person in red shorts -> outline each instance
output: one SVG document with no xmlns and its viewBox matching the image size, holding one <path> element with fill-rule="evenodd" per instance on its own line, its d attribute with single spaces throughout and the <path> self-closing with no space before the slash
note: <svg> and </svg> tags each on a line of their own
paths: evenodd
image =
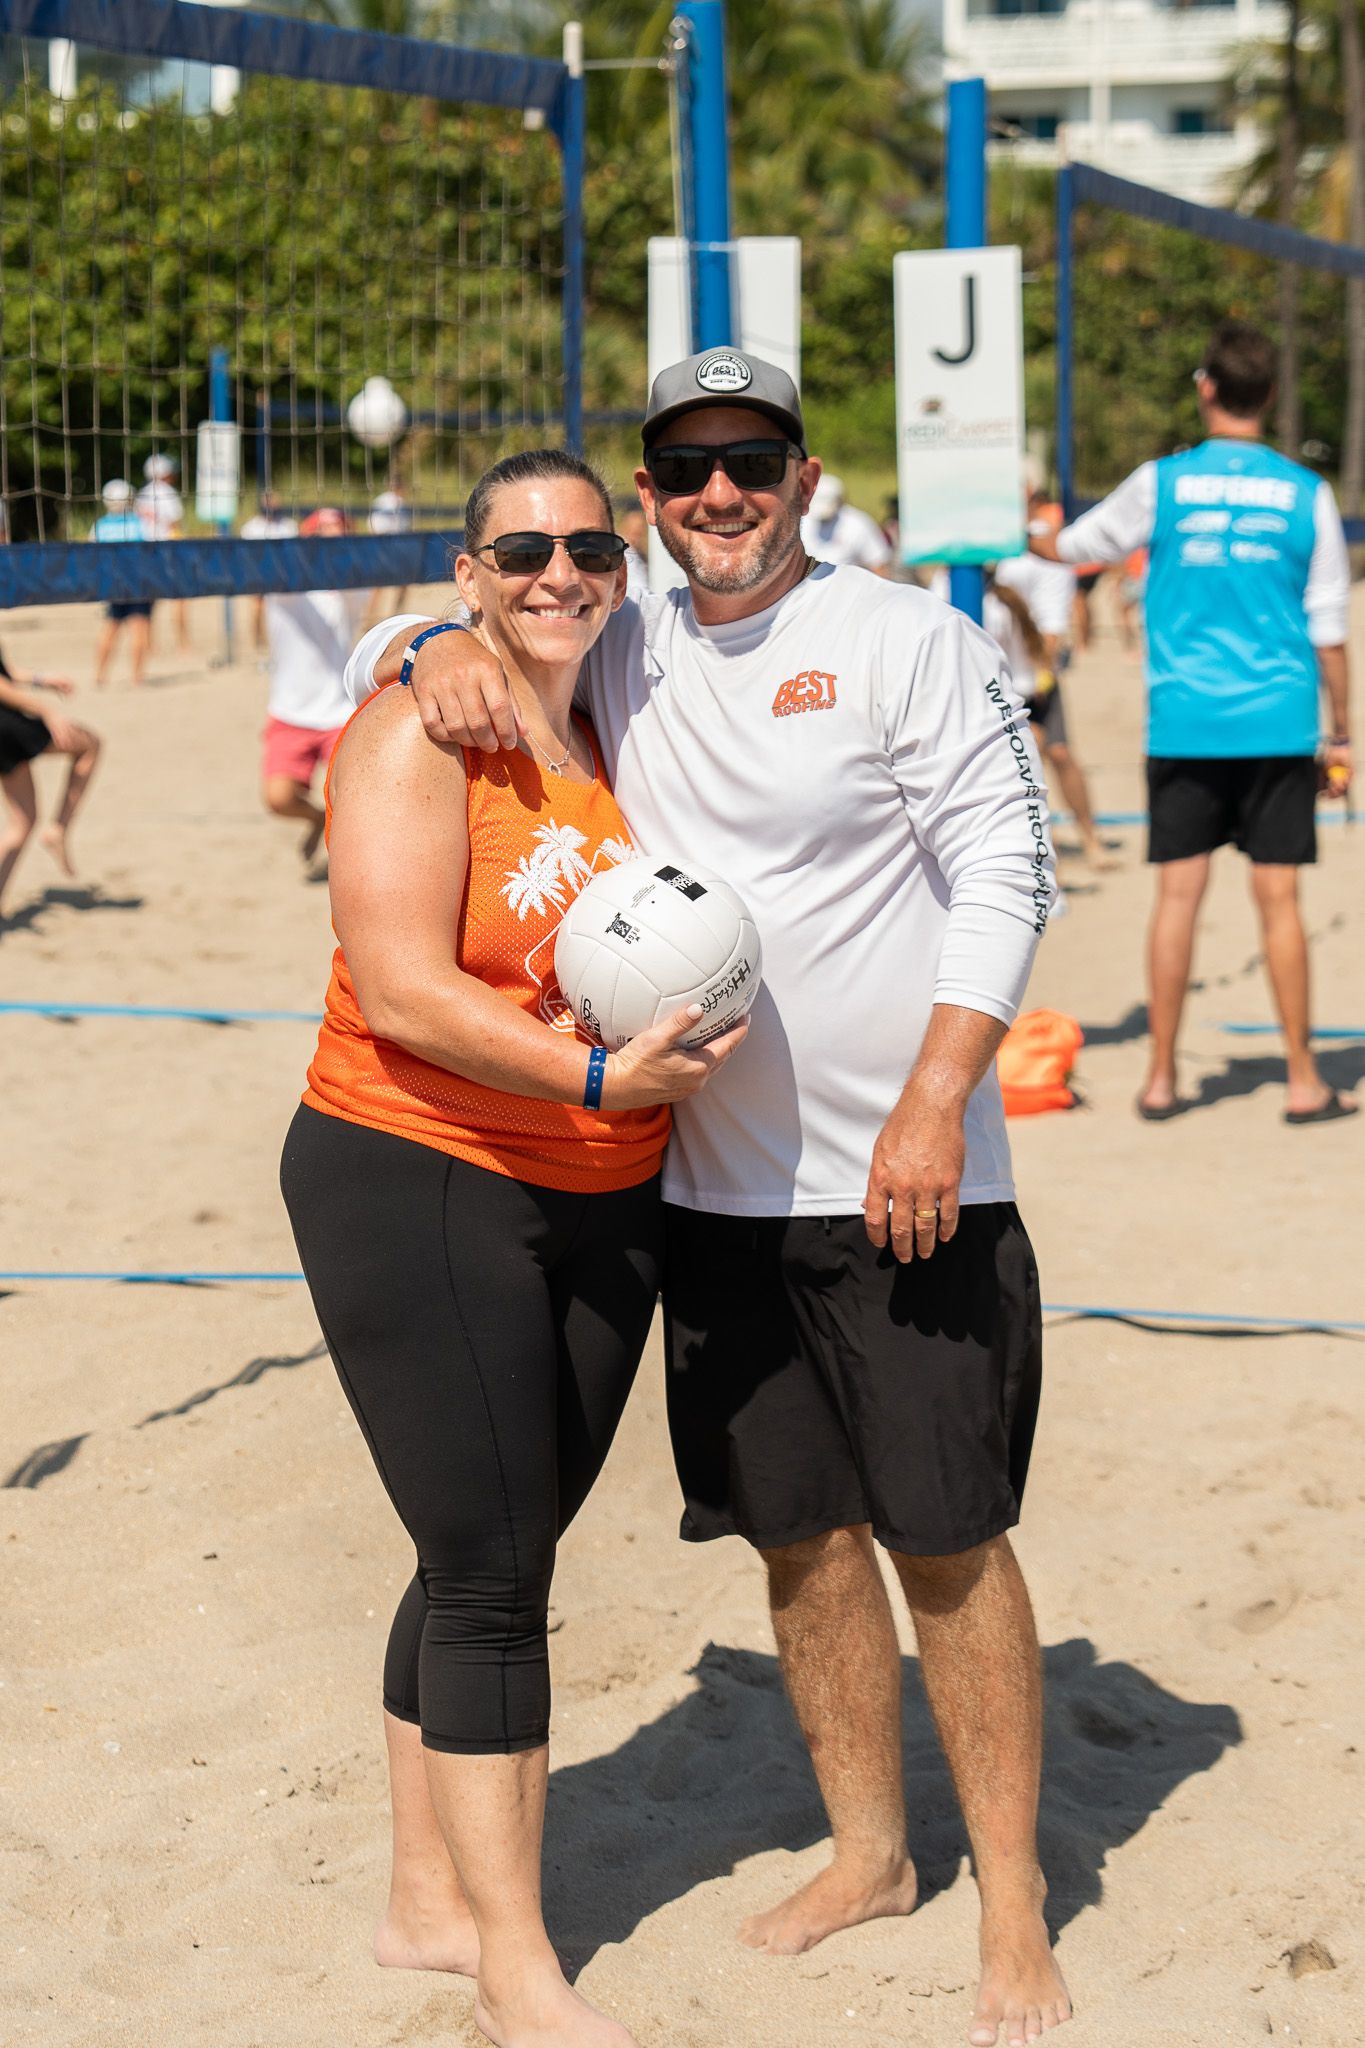
<svg viewBox="0 0 1365 2048">
<path fill-rule="evenodd" d="M 370 591 L 317 589 L 301 593 L 271 593 L 265 600 L 264 614 L 270 666 L 270 684 L 263 747 L 262 789 L 265 807 L 277 816 L 302 821 L 306 828 L 299 850 L 305 865 L 312 864 L 324 831 L 324 811 L 311 794 L 314 777 L 325 766 L 353 707 L 345 693 L 343 677 L 347 659 L 370 602 Z M 300 536 L 339 537 L 349 530 L 343 512 L 324 506 L 302 522 Z"/>
</svg>

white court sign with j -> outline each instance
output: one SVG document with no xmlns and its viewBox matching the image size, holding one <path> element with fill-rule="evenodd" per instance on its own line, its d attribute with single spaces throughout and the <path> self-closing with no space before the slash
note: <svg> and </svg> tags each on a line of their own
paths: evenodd
<svg viewBox="0 0 1365 2048">
<path fill-rule="evenodd" d="M 893 260 L 900 546 L 903 563 L 979 564 L 1018 554 L 1024 548 L 1023 469 L 1024 433 L 1020 251 L 1016 246 L 900 253 Z"/>
</svg>

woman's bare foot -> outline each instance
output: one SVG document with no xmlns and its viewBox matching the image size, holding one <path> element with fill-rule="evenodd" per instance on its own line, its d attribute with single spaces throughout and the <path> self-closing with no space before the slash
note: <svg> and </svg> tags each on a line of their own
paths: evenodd
<svg viewBox="0 0 1365 2048">
<path fill-rule="evenodd" d="M 375 1962 L 384 1967 L 442 1971 L 476 1977 L 479 1963 L 479 1941 L 476 1926 L 467 1909 L 458 1912 L 447 1909 L 437 1914 L 412 1906 L 401 1908 L 391 1899 L 387 1911 L 376 1931 L 374 1941 Z"/>
<path fill-rule="evenodd" d="M 807 1951 L 830 1934 L 874 1918 L 907 1915 L 913 1911 L 917 1900 L 917 1880 L 909 1858 L 873 1873 L 838 1859 L 779 1905 L 742 1922 L 738 1936 L 746 1945 L 772 1954 L 795 1955 Z"/>
<path fill-rule="evenodd" d="M 65 827 L 52 823 L 43 828 L 39 835 L 41 844 L 53 859 L 63 874 L 72 878 L 76 877 L 77 871 L 71 859 Z"/>
<path fill-rule="evenodd" d="M 498 1986 L 481 1979 L 473 2013 L 478 2027 L 495 2048 L 639 2048 L 636 2040 L 625 2028 L 594 2008 L 566 1982 L 553 1956 L 548 1963 L 528 1964 Z"/>
<path fill-rule="evenodd" d="M 983 1915 L 981 1942 L 982 1970 L 979 1991 L 967 2038 L 974 2048 L 993 2048 L 999 2038 L 1010 2048 L 1022 2048 L 1073 2017 L 1070 1999 L 1052 1952 L 1041 1909 L 1031 1905 L 1015 1913 L 1004 1913 L 991 1920 Z"/>
</svg>

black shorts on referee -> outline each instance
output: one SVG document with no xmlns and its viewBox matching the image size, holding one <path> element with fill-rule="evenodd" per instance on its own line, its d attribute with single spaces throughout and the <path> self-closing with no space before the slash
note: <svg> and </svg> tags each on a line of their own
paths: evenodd
<svg viewBox="0 0 1365 2048">
<path fill-rule="evenodd" d="M 745 1219 L 666 1206 L 666 1347 L 670 1433 L 685 1503 L 681 1535 L 696 1542 L 736 1533 L 760 1549 L 781 1548 L 830 1530 L 866 1524 L 885 1548 L 910 1555 L 946 1557 L 1006 1531 L 1018 1521 L 1041 1391 L 1041 1314 L 1037 1272 L 1027 1235 L 1012 1202 L 964 1206 L 956 1234 L 929 1257 L 904 1266 L 869 1243 L 862 1216 Z"/>
<path fill-rule="evenodd" d="M 1235 758 L 1150 758 L 1147 763 L 1149 824 L 1148 861 L 1154 865 L 1205 855 L 1230 842 L 1256 865 L 1309 865 L 1317 859 L 1315 815 L 1319 771 L 1313 755 Z"/>
</svg>

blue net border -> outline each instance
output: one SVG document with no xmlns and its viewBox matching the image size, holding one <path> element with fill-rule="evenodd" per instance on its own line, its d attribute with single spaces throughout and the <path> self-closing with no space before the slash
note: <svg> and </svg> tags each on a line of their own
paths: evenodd
<svg viewBox="0 0 1365 2048">
<path fill-rule="evenodd" d="M 451 552 L 462 540 L 461 530 L 392 536 L 259 541 L 228 538 L 98 545 L 74 543 L 29 543 L 0 548 L 0 610 L 23 606 L 82 602 L 139 603 L 160 599 L 441 583 L 448 581 Z"/>
<path fill-rule="evenodd" d="M 0 31 L 38 39 L 60 39 L 121 54 L 177 59 L 252 72 L 491 106 L 541 110 L 558 133 L 563 117 L 567 71 L 558 61 L 469 49 L 437 41 L 334 28 L 290 18 L 172 0 L 0 0 Z"/>
</svg>

